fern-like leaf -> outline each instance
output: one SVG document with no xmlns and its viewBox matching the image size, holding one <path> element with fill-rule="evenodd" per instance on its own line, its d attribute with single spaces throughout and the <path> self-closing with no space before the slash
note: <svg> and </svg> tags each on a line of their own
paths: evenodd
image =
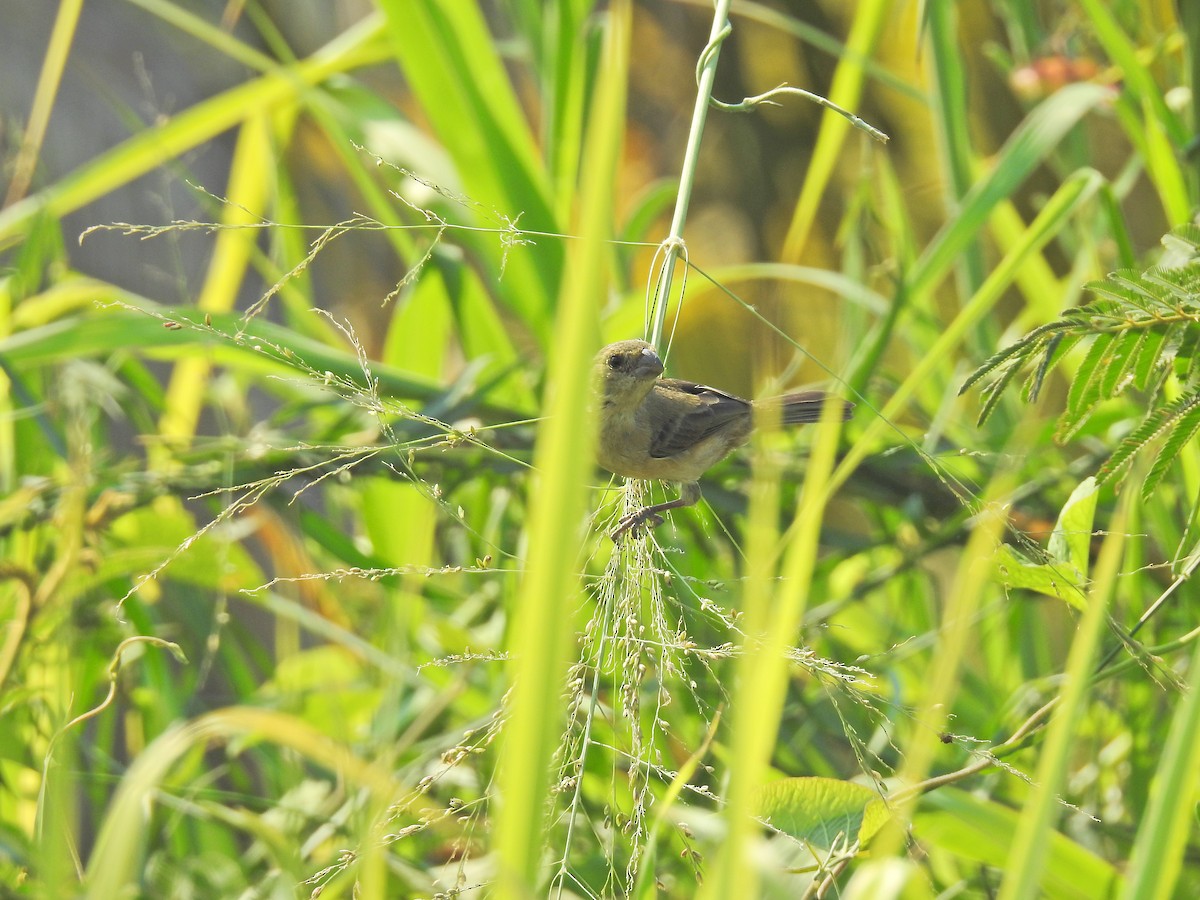
<svg viewBox="0 0 1200 900">
<path fill-rule="evenodd" d="M 1096 336 L 1070 387 L 1066 412 L 1060 419 L 1057 438 L 1064 442 L 1082 426 L 1097 403 L 1102 399 L 1101 388 L 1106 366 L 1111 359 L 1119 335 L 1111 332 L 1105 332 Z"/>
<path fill-rule="evenodd" d="M 1200 392 L 1196 392 L 1177 401 L 1178 410 L 1166 431 L 1166 436 L 1142 487 L 1142 496 L 1145 500 L 1151 495 L 1185 445 L 1192 439 L 1200 428 Z"/>
<path fill-rule="evenodd" d="M 1047 374 L 1075 344 L 1081 340 L 1082 335 L 1058 333 L 1047 340 L 1039 363 L 1031 372 L 1024 389 L 1024 396 L 1030 402 L 1036 402 Z"/>
<path fill-rule="evenodd" d="M 1139 391 L 1150 391 L 1156 372 L 1162 371 L 1160 364 L 1161 355 L 1167 345 L 1172 329 L 1162 329 L 1145 331 L 1146 340 L 1139 346 L 1134 366 L 1134 384 Z"/>
<path fill-rule="evenodd" d="M 1030 356 L 1036 354 L 1054 332 L 1068 329 L 1070 324 L 1062 322 L 1055 322 L 1039 327 L 1012 345 L 998 352 L 988 359 L 974 372 L 966 380 L 960 389 L 959 395 L 964 393 L 980 380 L 1000 368 L 1007 362 L 1015 360 L 1018 364 Z"/>
<path fill-rule="evenodd" d="M 1106 481 L 1118 474 L 1130 463 L 1134 455 L 1146 447 L 1170 425 L 1173 410 L 1169 407 L 1161 407 L 1151 411 L 1135 429 L 1122 440 L 1115 451 L 1103 465 L 1098 473 L 1097 477 L 1100 482 Z"/>
<path fill-rule="evenodd" d="M 1020 369 L 1014 365 L 1009 365 L 1003 369 L 994 381 L 983 390 L 983 405 L 977 420 L 977 424 L 981 424 L 986 421 L 994 410 L 1000 399 L 1006 386 Z"/>
<path fill-rule="evenodd" d="M 1164 251 L 1160 265 L 1140 272 L 1126 268 L 1086 287 L 1094 299 L 1033 330 L 1008 347 L 996 352 L 965 380 L 963 391 L 986 379 L 979 422 L 985 422 L 1018 372 L 1025 371 L 1023 394 L 1030 401 L 1036 400 L 1048 376 L 1078 343 L 1088 347 L 1069 385 L 1066 408 L 1058 420 L 1056 437 L 1063 442 L 1080 431 L 1099 405 L 1133 388 L 1145 395 L 1147 410 L 1142 422 L 1121 441 L 1098 475 L 1102 481 L 1124 474 L 1136 454 L 1152 449 L 1155 456 L 1143 491 L 1149 492 L 1159 483 L 1183 448 L 1200 432 L 1200 227 L 1188 225 L 1163 238 Z M 1169 376 L 1183 389 L 1184 395 L 1170 403 L 1162 393 Z"/>
<path fill-rule="evenodd" d="M 1105 368 L 1100 386 L 1100 394 L 1104 397 L 1116 397 L 1133 381 L 1131 371 L 1139 355 L 1141 347 L 1148 335 L 1153 333 L 1149 330 L 1129 331 L 1122 339 L 1122 346 L 1117 349 L 1113 362 Z"/>
</svg>

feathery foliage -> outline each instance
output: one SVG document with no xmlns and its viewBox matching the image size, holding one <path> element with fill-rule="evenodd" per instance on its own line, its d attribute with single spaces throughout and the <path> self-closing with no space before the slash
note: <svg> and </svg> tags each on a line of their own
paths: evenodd
<svg viewBox="0 0 1200 900">
<path fill-rule="evenodd" d="M 1018 374 L 1025 373 L 1022 395 L 1029 402 L 1037 401 L 1049 374 L 1061 365 L 1075 346 L 1087 349 L 1069 381 L 1066 406 L 1058 420 L 1056 438 L 1064 442 L 1080 432 L 1102 402 L 1114 399 L 1128 390 L 1137 391 L 1146 411 L 1140 423 L 1122 438 L 1097 475 L 1101 482 L 1124 477 L 1138 454 L 1150 454 L 1151 464 L 1142 485 L 1143 497 L 1152 493 L 1189 440 L 1200 428 L 1200 228 L 1189 224 L 1163 237 L 1164 259 L 1144 271 L 1121 270 L 1085 286 L 1096 298 L 1064 313 L 1058 320 L 1037 328 L 985 361 L 968 377 L 959 392 L 965 392 L 981 380 L 991 377 L 982 392 L 984 402 L 977 423 L 984 424 L 995 410 L 1003 392 Z"/>
</svg>

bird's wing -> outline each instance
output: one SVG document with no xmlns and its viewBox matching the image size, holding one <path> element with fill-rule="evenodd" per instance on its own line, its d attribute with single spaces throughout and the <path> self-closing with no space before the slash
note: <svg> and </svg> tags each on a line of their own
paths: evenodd
<svg viewBox="0 0 1200 900">
<path fill-rule="evenodd" d="M 747 414 L 751 405 L 745 400 L 704 385 L 675 379 L 659 379 L 653 390 L 674 409 L 681 408 L 685 410 L 681 415 L 664 416 L 648 447 L 652 458 L 669 458 L 684 452 Z"/>
</svg>

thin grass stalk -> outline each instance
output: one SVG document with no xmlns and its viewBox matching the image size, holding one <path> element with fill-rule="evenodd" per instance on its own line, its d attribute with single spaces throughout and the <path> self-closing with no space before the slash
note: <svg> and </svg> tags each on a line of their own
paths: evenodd
<svg viewBox="0 0 1200 900">
<path fill-rule="evenodd" d="M 1135 105 L 1144 104 L 1147 120 L 1154 120 L 1164 127 L 1167 139 L 1176 147 L 1184 145 L 1191 138 L 1183 121 L 1168 106 L 1163 92 L 1156 83 L 1155 76 L 1144 63 L 1141 49 L 1119 22 L 1113 5 L 1102 0 L 1077 0 L 1080 8 L 1090 22 L 1092 35 L 1099 43 L 1107 56 L 1120 69 L 1123 83 L 1122 92 L 1135 100 Z M 1186 5 L 1187 0 L 1182 0 L 1181 5 Z"/>
<path fill-rule="evenodd" d="M 1078 293 L 1078 273 L 1073 271 L 1060 280 L 1044 254 L 1035 254 L 1030 256 L 1018 272 L 1015 281 L 1024 301 L 1022 310 L 1012 330 L 1019 333 L 1054 320 L 1069 303 L 1067 298 Z M 1004 202 L 997 206 L 990 224 L 990 231 L 1000 250 L 1006 253 L 1020 242 L 1028 226 L 1012 202 Z M 1082 253 L 1076 259 L 1077 264 L 1091 263 L 1091 259 Z"/>
<path fill-rule="evenodd" d="M 87 485 L 96 461 L 86 421 L 77 409 L 69 413 L 66 424 L 70 475 L 55 511 L 54 536 L 41 545 L 42 553 L 53 546 L 53 556 L 23 562 L 39 573 L 41 581 L 32 599 L 33 630 L 24 634 L 27 654 L 38 640 L 37 617 L 55 607 L 55 615 L 69 617 L 74 581 L 84 567 L 86 550 L 85 524 L 88 506 Z M 39 862 L 49 870 L 48 889 L 60 888 L 60 896 L 77 894 L 82 871 L 78 840 L 83 832 L 77 800 L 82 785 L 79 731 L 72 732 L 69 740 L 59 741 L 72 719 L 45 744 L 38 800 L 35 836 Z M 76 713 L 74 692 L 87 670 L 87 662 L 71 649 L 87 638 L 69 618 L 54 629 L 53 638 L 26 658 L 24 674 L 28 686 L 45 696 L 44 703 L 58 715 L 71 716 Z M 42 543 L 18 541 L 16 559 Z M 54 749 L 61 743 L 61 754 Z"/>
<path fill-rule="evenodd" d="M 550 362 L 547 417 L 540 429 L 534 454 L 538 473 L 531 493 L 528 564 L 511 624 L 510 700 L 499 774 L 500 801 L 494 834 L 498 865 L 497 897 L 522 899 L 537 891 L 544 845 L 544 818 L 553 768 L 552 759 L 563 722 L 565 672 L 580 594 L 577 571 L 580 553 L 578 524 L 584 516 L 591 468 L 594 425 L 583 400 L 589 393 L 590 364 L 598 333 L 598 311 L 604 298 L 616 168 L 622 141 L 631 13 L 628 1 L 611 6 L 586 148 L 577 242 L 573 242 L 562 287 Z"/>
<path fill-rule="evenodd" d="M 958 9 L 954 5 L 936 3 L 923 6 L 924 15 L 920 30 L 928 36 L 928 63 L 932 79 L 934 123 L 933 136 L 938 141 L 942 154 L 941 165 L 950 194 L 946 199 L 947 212 L 951 214 L 974 181 L 974 154 L 970 137 L 966 77 L 963 54 L 958 39 Z"/>
<path fill-rule="evenodd" d="M 674 269 L 682 250 L 682 237 L 694 184 L 703 132 L 712 95 L 721 44 L 730 31 L 729 12 L 732 0 L 716 0 L 709 42 L 705 49 L 699 71 L 698 90 L 682 166 L 675 208 L 668 236 L 665 242 L 665 255 L 656 286 L 657 298 L 646 339 L 657 348 L 661 348 L 663 330 L 673 282 Z"/>
<path fill-rule="evenodd" d="M 963 56 L 957 37 L 958 5 L 946 3 L 933 3 L 926 7 L 928 35 L 928 61 L 933 74 L 933 134 L 940 148 L 947 195 L 944 200 L 947 217 L 953 218 L 975 181 L 975 158 L 968 126 L 970 120 L 967 97 L 967 81 Z M 984 264 L 981 245 L 978 238 L 969 243 L 960 255 L 955 267 L 958 295 L 965 297 L 973 295 L 984 279 Z"/>
<path fill-rule="evenodd" d="M 1088 112 L 1108 102 L 1112 96 L 1107 88 L 1089 83 L 1077 83 L 1056 92 L 1032 111 L 1006 141 L 985 177 L 979 178 L 962 201 L 955 217 L 946 223 L 929 243 L 908 275 L 914 296 L 924 297 L 933 291 L 967 246 L 974 241 L 996 205 L 1010 199 L 1029 175 L 1050 156 L 1052 151 Z"/>
<path fill-rule="evenodd" d="M 1111 5 L 1097 0 L 1079 0 L 1080 7 L 1090 21 L 1094 36 L 1122 73 L 1122 89 L 1117 108 L 1129 139 L 1142 155 L 1147 175 L 1154 185 L 1170 224 L 1174 226 L 1188 221 L 1197 198 L 1195 180 L 1189 185 L 1180 161 L 1182 156 L 1177 149 L 1187 144 L 1190 135 L 1183 120 L 1169 107 L 1153 73 L 1144 63 L 1141 50 L 1119 22 Z"/>
<path fill-rule="evenodd" d="M 900 278 L 883 313 L 870 324 L 866 317 L 858 316 L 862 337 L 845 366 L 846 396 L 861 400 L 878 370 L 881 359 L 891 343 L 897 325 L 907 312 L 909 292 L 907 282 Z M 913 243 L 911 218 L 908 214 L 901 182 L 889 158 L 883 155 L 879 163 L 879 212 L 882 227 L 893 237 L 897 267 L 900 272 L 910 271 L 915 261 L 916 249 Z"/>
<path fill-rule="evenodd" d="M 222 206 L 222 223 L 226 225 L 255 224 L 261 221 L 269 203 L 271 183 L 262 173 L 272 169 L 273 147 L 268 134 L 268 121 L 263 115 L 247 118 L 240 131 L 231 166 L 227 196 L 229 202 Z M 148 450 L 155 465 L 165 465 L 172 449 L 189 441 L 194 433 L 205 399 L 212 362 L 201 353 L 183 358 L 176 366 L 168 385 L 159 431 L 165 442 Z M 196 304 L 197 309 L 209 313 L 230 312 L 236 304 L 258 237 L 257 230 L 236 228 L 221 229 L 217 234 L 205 281 Z"/>
<path fill-rule="evenodd" d="M 1176 0 L 1175 6 L 1180 26 L 1185 38 L 1185 73 L 1191 96 L 1190 110 L 1191 114 L 1191 127 L 1194 132 L 1200 125 L 1200 5 L 1186 0 Z M 1190 176 L 1189 183 L 1193 192 L 1200 191 L 1200 154 L 1192 153 L 1189 170 Z"/>
<path fill-rule="evenodd" d="M 544 21 L 542 71 L 544 123 L 542 137 L 555 200 L 555 216 L 558 221 L 567 221 L 570 216 L 571 187 L 578 176 L 583 131 L 587 107 L 588 74 L 593 62 L 588 51 L 586 22 L 581 21 L 590 11 L 571 1 L 532 7 L 527 14 L 529 28 L 535 28 Z"/>
<path fill-rule="evenodd" d="M 1140 132 L 1144 137 L 1144 149 L 1147 174 L 1155 186 L 1169 223 L 1172 227 L 1192 221 L 1195 201 L 1194 192 L 1189 192 L 1188 183 L 1179 159 L 1178 145 L 1171 143 L 1167 124 L 1152 115 L 1150 104 L 1146 104 L 1142 111 Z"/>
<path fill-rule="evenodd" d="M 124 0 L 129 4 L 138 7 L 168 23 L 182 33 L 226 56 L 231 59 L 263 74 L 280 69 L 279 61 L 238 39 L 227 30 L 211 23 L 179 5 L 163 0 Z"/>
</svg>

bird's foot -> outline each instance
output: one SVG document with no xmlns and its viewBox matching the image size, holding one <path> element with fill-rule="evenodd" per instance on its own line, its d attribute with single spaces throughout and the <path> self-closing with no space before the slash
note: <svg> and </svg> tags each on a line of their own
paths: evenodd
<svg viewBox="0 0 1200 900">
<path fill-rule="evenodd" d="M 619 541 L 623 535 L 644 525 L 648 529 L 656 527 L 664 522 L 664 518 L 659 514 L 656 508 L 652 506 L 638 510 L 623 517 L 618 523 L 617 527 L 611 534 L 611 538 L 614 543 Z"/>
<path fill-rule="evenodd" d="M 683 484 L 680 497 L 674 500 L 645 507 L 625 516 L 619 521 L 616 529 L 611 535 L 612 541 L 617 542 L 625 533 L 644 525 L 649 529 L 662 524 L 664 519 L 661 513 L 671 510 L 689 506 L 697 502 L 700 497 L 699 485 L 693 482 Z"/>
</svg>

